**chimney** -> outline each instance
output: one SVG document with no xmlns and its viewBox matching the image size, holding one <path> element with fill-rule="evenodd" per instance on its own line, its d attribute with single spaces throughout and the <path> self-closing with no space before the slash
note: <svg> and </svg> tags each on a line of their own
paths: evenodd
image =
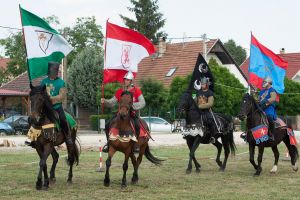
<svg viewBox="0 0 300 200">
<path fill-rule="evenodd" d="M 281 48 L 280 50 L 280 54 L 285 54 L 285 48 Z"/>
<path fill-rule="evenodd" d="M 162 57 L 163 55 L 166 51 L 166 38 L 165 37 L 161 37 L 159 38 L 158 49 L 158 57 Z"/>
</svg>

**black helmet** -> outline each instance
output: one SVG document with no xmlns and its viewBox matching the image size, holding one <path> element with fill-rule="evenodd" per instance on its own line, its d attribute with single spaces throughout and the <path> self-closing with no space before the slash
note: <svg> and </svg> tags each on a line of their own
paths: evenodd
<svg viewBox="0 0 300 200">
<path fill-rule="evenodd" d="M 54 62 L 48 62 L 48 76 L 58 76 L 58 74 L 60 63 Z"/>
<path fill-rule="evenodd" d="M 201 84 L 209 84 L 209 82 L 208 78 L 204 77 L 202 78 L 201 79 Z"/>
</svg>

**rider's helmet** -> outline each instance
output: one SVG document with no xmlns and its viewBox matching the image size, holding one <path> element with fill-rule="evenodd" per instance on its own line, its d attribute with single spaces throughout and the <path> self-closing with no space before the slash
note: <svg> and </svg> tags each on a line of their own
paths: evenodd
<svg viewBox="0 0 300 200">
<path fill-rule="evenodd" d="M 207 77 L 203 77 L 202 79 L 201 77 L 201 81 L 200 79 L 202 89 L 207 89 L 209 84 L 209 79 Z"/>
<path fill-rule="evenodd" d="M 265 88 L 266 88 L 270 85 L 272 85 L 272 78 L 269 76 L 267 76 L 263 81 L 262 87 Z"/>
<path fill-rule="evenodd" d="M 124 76 L 123 78 L 125 79 L 132 80 L 134 79 L 134 76 L 132 72 L 130 71 L 128 71 Z"/>
<path fill-rule="evenodd" d="M 51 78 L 55 79 L 58 75 L 60 63 L 54 62 L 49 62 L 48 65 L 48 76 Z"/>
</svg>

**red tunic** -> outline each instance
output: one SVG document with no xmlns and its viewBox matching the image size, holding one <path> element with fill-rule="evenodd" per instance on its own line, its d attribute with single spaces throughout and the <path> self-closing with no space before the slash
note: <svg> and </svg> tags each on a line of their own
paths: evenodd
<svg viewBox="0 0 300 200">
<path fill-rule="evenodd" d="M 142 96 L 142 94 L 141 90 L 137 87 L 133 87 L 128 90 L 133 94 L 133 102 L 138 102 L 138 99 L 141 94 Z M 115 98 L 116 97 L 118 102 L 120 101 L 121 95 L 124 90 L 122 89 L 124 88 L 121 88 L 117 90 L 115 94 Z"/>
</svg>

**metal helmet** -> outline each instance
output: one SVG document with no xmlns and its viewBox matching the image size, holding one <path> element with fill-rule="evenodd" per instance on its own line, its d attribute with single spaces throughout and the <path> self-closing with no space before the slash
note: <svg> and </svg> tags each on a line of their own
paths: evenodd
<svg viewBox="0 0 300 200">
<path fill-rule="evenodd" d="M 269 76 L 265 77 L 265 79 L 263 81 L 263 85 L 261 86 L 266 87 L 267 87 L 268 83 L 269 84 L 271 85 L 272 83 L 272 78 Z"/>
<path fill-rule="evenodd" d="M 134 79 L 134 76 L 132 72 L 130 71 L 128 71 L 124 76 L 123 78 L 125 79 L 132 80 Z"/>
<path fill-rule="evenodd" d="M 59 69 L 60 63 L 54 62 L 48 62 L 48 75 L 53 77 L 54 76 L 58 76 Z"/>
<path fill-rule="evenodd" d="M 209 84 L 209 81 L 207 77 L 203 77 L 202 79 L 201 77 L 201 84 Z"/>
</svg>

